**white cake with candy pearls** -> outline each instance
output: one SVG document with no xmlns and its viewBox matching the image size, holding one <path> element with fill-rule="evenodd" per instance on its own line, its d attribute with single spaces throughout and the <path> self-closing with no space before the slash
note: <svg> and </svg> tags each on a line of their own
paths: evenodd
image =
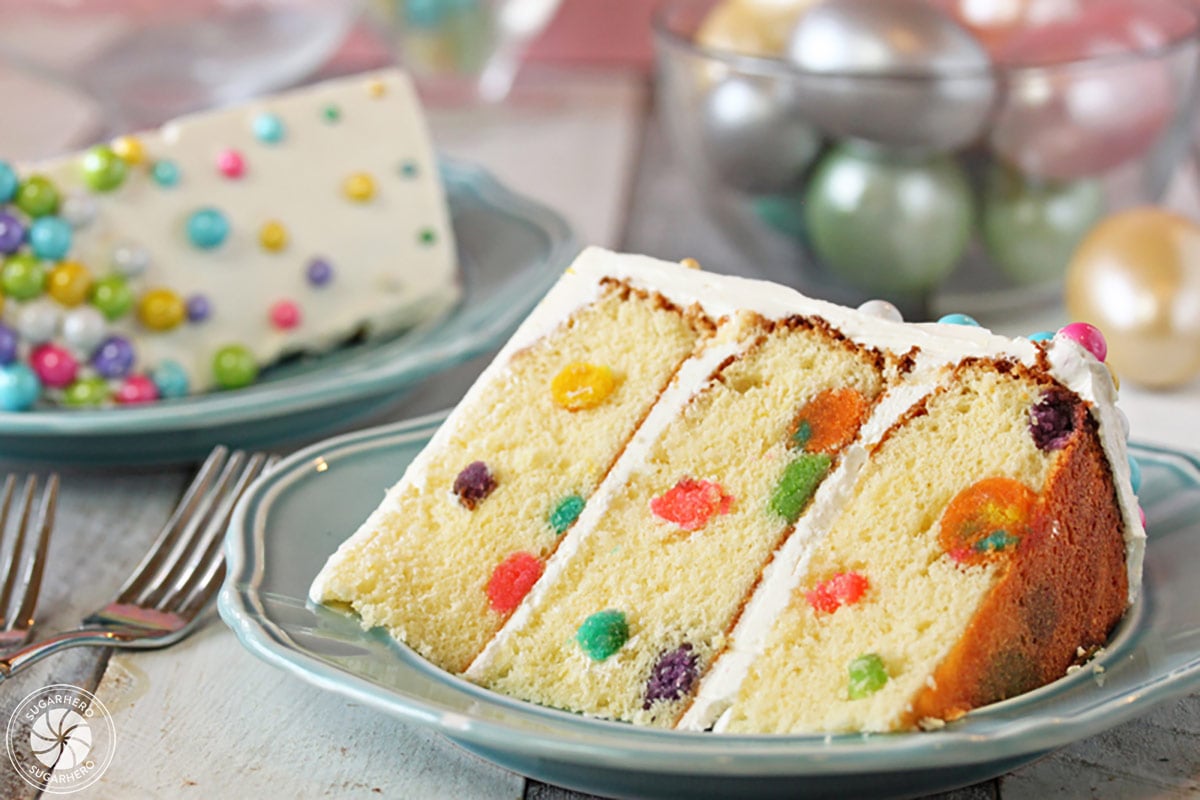
<svg viewBox="0 0 1200 800">
<path fill-rule="evenodd" d="M 74 155 L 29 165 L 0 164 L 0 289 L 3 293 L 3 323 L 0 327 L 0 408 L 13 412 L 46 405 L 95 406 L 143 402 L 252 384 L 261 370 L 288 354 L 325 351 L 360 333 L 375 336 L 398 332 L 445 313 L 459 297 L 453 234 L 431 144 L 413 87 L 402 73 L 392 70 L 334 81 L 218 111 L 188 116 L 152 132 L 122 137 Z"/>
</svg>

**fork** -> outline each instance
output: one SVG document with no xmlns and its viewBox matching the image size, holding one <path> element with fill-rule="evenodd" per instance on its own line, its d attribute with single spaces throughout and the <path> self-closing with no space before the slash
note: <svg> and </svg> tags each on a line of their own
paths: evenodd
<svg viewBox="0 0 1200 800">
<path fill-rule="evenodd" d="M 38 660 L 66 648 L 87 645 L 142 649 L 169 646 L 190 634 L 223 579 L 225 570 L 220 543 L 237 500 L 254 479 L 272 466 L 276 459 L 265 454 L 230 453 L 220 446 L 209 455 L 148 552 L 111 601 L 86 617 L 78 628 L 54 635 L 0 659 L 0 682 Z"/>
<path fill-rule="evenodd" d="M 50 535 L 53 525 L 58 489 L 58 475 L 51 474 L 42 495 L 35 525 L 36 533 L 31 552 L 27 550 L 26 543 L 38 477 L 30 474 L 26 479 L 22 493 L 15 536 L 8 550 L 3 569 L 4 581 L 0 593 L 0 652 L 8 651 L 25 643 L 32 634 L 35 611 L 40 590 Z M 4 482 L 3 497 L 0 501 L 0 539 L 9 525 L 9 517 L 17 479 L 15 475 L 9 474 Z"/>
</svg>

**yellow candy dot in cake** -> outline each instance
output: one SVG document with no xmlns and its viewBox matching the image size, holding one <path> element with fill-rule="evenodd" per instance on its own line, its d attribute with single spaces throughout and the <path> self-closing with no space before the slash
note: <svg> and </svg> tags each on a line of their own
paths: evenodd
<svg viewBox="0 0 1200 800">
<path fill-rule="evenodd" d="M 260 243 L 264 249 L 274 252 L 278 252 L 282 250 L 287 246 L 288 240 L 288 235 L 287 230 L 283 224 L 277 221 L 272 220 L 264 224 L 261 228 L 259 234 Z"/>
<path fill-rule="evenodd" d="M 183 299 L 176 293 L 168 289 L 157 288 L 147 291 L 142 297 L 138 305 L 138 316 L 143 325 L 151 330 L 160 331 L 170 330 L 183 322 L 187 315 L 186 305 Z"/>
<path fill-rule="evenodd" d="M 559 406 L 569 411 L 577 411 L 589 409 L 599 406 L 612 394 L 616 387 L 616 380 L 608 366 L 579 362 L 573 362 L 561 370 L 552 380 L 551 391 L 554 402 Z"/>
<path fill-rule="evenodd" d="M 133 136 L 121 136 L 112 142 L 111 149 L 117 156 L 130 165 L 139 165 L 145 161 L 145 150 L 141 141 Z"/>
<path fill-rule="evenodd" d="M 72 261 L 62 261 L 48 275 L 47 291 L 52 298 L 62 305 L 68 307 L 75 307 L 85 302 L 88 298 L 92 283 L 92 277 L 90 271 L 80 263 Z"/>
<path fill-rule="evenodd" d="M 366 202 L 372 199 L 375 193 L 375 182 L 369 174 L 360 172 L 348 176 L 343 183 L 343 191 L 347 198 L 356 202 Z"/>
</svg>

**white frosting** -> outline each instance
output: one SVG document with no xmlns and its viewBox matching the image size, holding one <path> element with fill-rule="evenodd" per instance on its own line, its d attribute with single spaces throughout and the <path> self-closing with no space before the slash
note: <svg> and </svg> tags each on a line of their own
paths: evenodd
<svg viewBox="0 0 1200 800">
<path fill-rule="evenodd" d="M 135 308 L 108 328 L 133 340 L 139 372 L 170 358 L 182 364 L 195 392 L 212 387 L 212 355 L 225 344 L 242 344 L 264 366 L 291 352 L 327 350 L 362 328 L 372 335 L 394 332 L 445 312 L 458 297 L 453 235 L 434 156 L 414 90 L 404 74 L 391 70 L 330 82 L 227 109 L 190 116 L 137 136 L 145 152 L 145 163 L 129 166 L 122 185 L 109 192 L 92 192 L 84 181 L 80 154 L 19 168 L 21 175 L 43 174 L 53 181 L 66 201 L 61 214 L 92 220 L 75 231 L 69 259 L 84 263 L 97 279 L 111 272 L 114 249 L 126 244 L 140 248 L 150 257 L 145 272 L 129 280 L 136 298 L 150 288 L 168 288 L 185 299 L 198 293 L 210 300 L 211 316 L 202 323 L 185 323 L 167 332 L 153 332 L 140 325 Z M 187 218 L 201 206 L 219 209 L 231 224 L 227 241 L 210 251 L 195 247 L 186 234 Z M 271 304 L 288 299 L 300 307 L 301 323 L 288 331 L 275 328 L 268 319 Z M 370 174 L 376 191 L 369 201 L 353 202 L 343 192 L 343 181 L 354 172 Z M 285 126 L 282 140 L 271 144 L 255 138 L 254 122 L 263 112 L 277 116 Z M 259 229 L 270 220 L 285 226 L 289 242 L 280 252 L 268 251 L 259 242 Z M 216 168 L 218 155 L 229 148 L 241 153 L 246 167 L 242 178 L 228 178 Z M 178 166 L 179 180 L 172 188 L 158 185 L 150 175 L 151 164 L 164 158 Z M 330 261 L 333 279 L 321 288 L 309 284 L 305 268 L 316 256 Z M 9 299 L 4 320 L 15 325 L 20 304 Z M 336 122 L 323 116 L 327 106 L 339 109 Z M 432 233 L 432 243 L 421 241 L 424 229 Z M 415 175 L 403 172 L 405 162 L 415 166 Z"/>
</svg>

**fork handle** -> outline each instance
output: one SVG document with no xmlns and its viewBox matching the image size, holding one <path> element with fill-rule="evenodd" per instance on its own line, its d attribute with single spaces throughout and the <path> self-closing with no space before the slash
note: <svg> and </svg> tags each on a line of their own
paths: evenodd
<svg viewBox="0 0 1200 800">
<path fill-rule="evenodd" d="M 26 667 L 48 656 L 68 648 L 85 645 L 109 645 L 119 643 L 123 638 L 117 632 L 82 628 L 57 634 L 41 641 L 29 644 L 0 659 L 0 683 Z"/>
</svg>

